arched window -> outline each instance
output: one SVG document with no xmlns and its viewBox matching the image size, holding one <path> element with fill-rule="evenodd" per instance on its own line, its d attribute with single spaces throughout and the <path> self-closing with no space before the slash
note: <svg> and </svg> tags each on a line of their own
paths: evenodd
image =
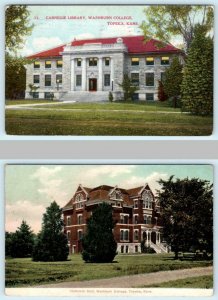
<svg viewBox="0 0 218 300">
<path fill-rule="evenodd" d="M 152 195 L 150 191 L 144 191 L 142 195 L 143 204 L 143 208 L 146 209 L 152 209 L 152 205 L 153 199 Z"/>
</svg>

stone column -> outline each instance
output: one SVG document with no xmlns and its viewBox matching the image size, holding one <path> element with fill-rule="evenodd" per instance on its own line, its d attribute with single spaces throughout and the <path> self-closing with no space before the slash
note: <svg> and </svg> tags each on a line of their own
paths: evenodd
<svg viewBox="0 0 218 300">
<path fill-rule="evenodd" d="M 86 91 L 87 82 L 86 73 L 86 58 L 83 58 L 82 61 L 82 91 Z"/>
<path fill-rule="evenodd" d="M 111 68 L 111 89 L 115 90 L 114 89 L 114 62 L 113 57 L 110 58 Z"/>
<path fill-rule="evenodd" d="M 156 243 L 159 243 L 158 232 L 156 232 Z"/>
<path fill-rule="evenodd" d="M 102 91 L 103 76 L 102 67 L 102 57 L 99 57 L 98 62 L 98 91 Z"/>
<path fill-rule="evenodd" d="M 71 61 L 71 91 L 74 91 L 75 89 L 75 61 L 73 58 Z"/>
<path fill-rule="evenodd" d="M 146 230 L 146 244 L 148 248 L 149 236 L 149 232 L 150 231 Z"/>
</svg>

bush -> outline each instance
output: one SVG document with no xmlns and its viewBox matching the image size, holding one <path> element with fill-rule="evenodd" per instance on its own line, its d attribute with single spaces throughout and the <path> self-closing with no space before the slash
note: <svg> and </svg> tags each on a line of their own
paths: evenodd
<svg viewBox="0 0 218 300">
<path fill-rule="evenodd" d="M 109 102 L 113 102 L 113 96 L 112 92 L 109 92 L 108 98 L 109 100 Z"/>
</svg>

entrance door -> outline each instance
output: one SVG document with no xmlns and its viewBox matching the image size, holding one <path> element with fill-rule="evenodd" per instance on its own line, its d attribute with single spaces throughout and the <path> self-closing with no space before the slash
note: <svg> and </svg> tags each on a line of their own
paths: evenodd
<svg viewBox="0 0 218 300">
<path fill-rule="evenodd" d="M 89 79 L 89 91 L 97 91 L 97 79 L 96 78 L 93 78 Z"/>
<path fill-rule="evenodd" d="M 156 232 L 152 232 L 151 235 L 151 240 L 155 245 L 156 243 Z"/>
</svg>

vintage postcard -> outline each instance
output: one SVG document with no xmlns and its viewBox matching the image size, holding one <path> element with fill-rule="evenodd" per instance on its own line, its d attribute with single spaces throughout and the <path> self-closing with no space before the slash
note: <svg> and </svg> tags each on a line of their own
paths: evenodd
<svg viewBox="0 0 218 300">
<path fill-rule="evenodd" d="M 213 58 L 214 28 L 213 5 L 181 5 L 31 5 L 10 5 L 5 8 L 6 72 L 6 106 L 5 104 L 6 120 L 5 128 L 8 135 L 119 136 L 210 136 L 213 130 Z"/>
<path fill-rule="evenodd" d="M 212 296 L 213 289 L 213 165 L 178 165 L 174 164 L 140 165 L 5 165 L 5 203 L 6 207 L 5 242 L 6 263 L 5 284 L 5 294 L 13 296 L 105 296 Z"/>
</svg>

